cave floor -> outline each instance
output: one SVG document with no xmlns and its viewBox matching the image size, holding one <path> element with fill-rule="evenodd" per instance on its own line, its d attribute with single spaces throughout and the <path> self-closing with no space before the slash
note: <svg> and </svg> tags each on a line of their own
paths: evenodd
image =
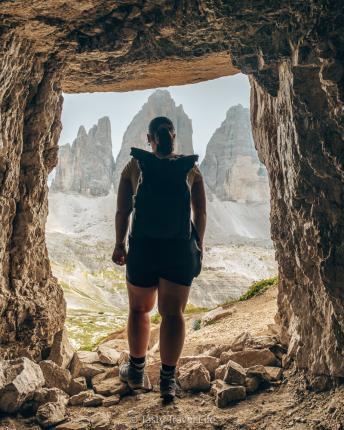
<svg viewBox="0 0 344 430">
<path fill-rule="evenodd" d="M 157 386 L 149 393 L 142 393 L 122 398 L 119 404 L 108 407 L 68 407 L 68 418 L 74 421 L 100 414 L 111 416 L 111 430 L 142 429 L 203 429 L 254 430 L 262 429 L 271 430 L 293 429 L 300 430 L 344 430 L 344 385 L 332 390 L 319 393 L 308 391 L 303 373 L 294 371 L 292 367 L 284 372 L 284 378 L 281 384 L 273 386 L 266 390 L 248 396 L 246 400 L 222 409 L 216 407 L 212 396 L 208 393 L 191 394 L 182 392 L 173 404 L 162 405 Z M 218 345 L 231 340 L 244 331 L 248 331 L 253 335 L 263 335 L 268 333 L 268 327 L 273 325 L 276 308 L 277 287 L 271 287 L 263 294 L 247 301 L 230 304 L 234 311 L 231 315 L 197 331 L 191 329 L 192 322 L 198 315 L 187 316 L 187 335 L 183 355 L 197 354 L 214 345 Z M 0 423 L 0 430 L 40 429 L 33 419 L 4 418 Z"/>
</svg>

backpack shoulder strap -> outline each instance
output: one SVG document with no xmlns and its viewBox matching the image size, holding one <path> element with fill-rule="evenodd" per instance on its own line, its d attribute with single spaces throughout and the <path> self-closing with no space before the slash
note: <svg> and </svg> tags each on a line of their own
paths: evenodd
<svg viewBox="0 0 344 430">
<path fill-rule="evenodd" d="M 181 172 L 187 173 L 195 164 L 199 157 L 199 156 L 195 154 L 191 155 L 179 155 L 175 158 L 168 158 L 160 159 L 155 156 L 152 152 L 141 149 L 142 148 L 131 147 L 130 155 L 138 160 L 140 168 L 143 169 L 148 165 L 152 163 L 158 164 L 162 162 L 165 163 L 173 163 Z"/>
</svg>

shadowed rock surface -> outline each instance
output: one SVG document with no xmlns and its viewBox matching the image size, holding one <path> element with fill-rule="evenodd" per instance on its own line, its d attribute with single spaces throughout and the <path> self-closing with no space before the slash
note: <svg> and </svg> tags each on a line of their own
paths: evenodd
<svg viewBox="0 0 344 430">
<path fill-rule="evenodd" d="M 62 329 L 65 315 L 65 304 L 61 290 L 52 276 L 44 238 L 47 209 L 47 176 L 57 162 L 57 142 L 60 131 L 61 92 L 125 90 L 194 82 L 241 71 L 251 76 L 252 93 L 251 114 L 255 144 L 268 172 L 271 191 L 271 220 L 273 240 L 277 251 L 280 278 L 278 312 L 284 338 L 289 342 L 289 357 L 296 359 L 296 365 L 316 374 L 344 376 L 344 301 L 343 294 L 344 272 L 344 228 L 343 91 L 344 86 L 342 4 L 340 0 L 297 2 L 267 2 L 191 0 L 159 4 L 153 0 L 145 3 L 83 0 L 67 3 L 61 0 L 5 1 L 0 4 L 0 79 L 1 127 L 0 150 L 1 246 L 0 251 L 1 353 L 4 357 L 25 354 L 38 358 L 43 350 L 52 343 L 54 333 Z"/>
<path fill-rule="evenodd" d="M 64 145 L 59 148 L 59 161 L 56 170 L 56 174 L 51 186 L 51 191 L 56 192 L 71 192 L 88 195 L 96 196 L 107 195 L 113 183 L 114 161 L 112 152 L 111 129 L 110 121 L 108 117 L 103 117 L 87 133 L 84 126 L 80 126 L 77 137 L 74 141 L 72 145 L 68 144 Z"/>
<path fill-rule="evenodd" d="M 141 109 L 135 116 L 129 125 L 123 137 L 121 148 L 116 159 L 115 178 L 115 190 L 117 193 L 119 178 L 123 168 L 130 158 L 130 148 L 133 146 L 148 150 L 147 139 L 147 134 L 149 122 L 156 116 L 166 116 L 171 119 L 174 125 L 176 133 L 176 139 L 175 143 L 176 151 L 188 155 L 193 154 L 192 135 L 192 124 L 191 120 L 184 111 L 182 105 L 177 106 L 167 90 L 157 90 L 151 95 Z"/>
<path fill-rule="evenodd" d="M 215 194 L 221 200 L 225 200 L 249 202 L 266 202 L 269 198 L 269 188 L 267 175 L 265 167 L 259 160 L 253 141 L 251 129 L 249 109 L 243 108 L 240 104 L 230 108 L 227 112 L 226 118 L 215 132 L 207 145 L 206 154 L 204 159 L 201 164 L 201 170 L 209 190 Z"/>
</svg>

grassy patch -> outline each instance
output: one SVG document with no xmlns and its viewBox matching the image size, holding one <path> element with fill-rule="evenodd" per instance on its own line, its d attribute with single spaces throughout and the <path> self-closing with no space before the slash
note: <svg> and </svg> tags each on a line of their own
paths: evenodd
<svg viewBox="0 0 344 430">
<path fill-rule="evenodd" d="M 278 277 L 272 277 L 274 278 L 269 278 L 259 281 L 253 283 L 249 288 L 246 293 L 241 296 L 238 300 L 240 301 L 244 301 L 261 294 L 265 291 L 271 286 L 276 285 L 278 281 Z"/>
<path fill-rule="evenodd" d="M 123 327 L 126 323 L 127 317 L 126 312 L 118 311 L 118 313 L 112 312 L 94 312 L 81 309 L 68 309 L 67 312 L 66 324 L 69 337 L 72 342 L 73 346 L 77 349 L 87 350 L 91 351 L 103 340 L 111 333 Z"/>
<path fill-rule="evenodd" d="M 157 311 L 156 313 L 152 315 L 150 319 L 152 323 L 159 324 L 161 321 L 161 316 Z"/>
<path fill-rule="evenodd" d="M 195 313 L 206 312 L 210 310 L 210 308 L 204 307 L 199 307 L 194 305 L 190 303 L 189 302 L 186 306 L 184 313 L 187 314 L 193 314 Z"/>
</svg>

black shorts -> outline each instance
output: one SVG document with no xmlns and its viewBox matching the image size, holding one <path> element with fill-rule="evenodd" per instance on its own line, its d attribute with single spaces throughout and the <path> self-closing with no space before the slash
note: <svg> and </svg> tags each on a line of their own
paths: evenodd
<svg viewBox="0 0 344 430">
<path fill-rule="evenodd" d="M 126 275 L 127 281 L 136 286 L 143 287 L 150 287 L 158 285 L 159 278 L 163 278 L 171 282 L 187 286 L 191 286 L 194 277 L 198 276 L 202 268 L 201 250 L 199 249 L 194 233 L 190 239 L 137 239 L 129 236 L 129 246 L 126 264 Z"/>
</svg>

